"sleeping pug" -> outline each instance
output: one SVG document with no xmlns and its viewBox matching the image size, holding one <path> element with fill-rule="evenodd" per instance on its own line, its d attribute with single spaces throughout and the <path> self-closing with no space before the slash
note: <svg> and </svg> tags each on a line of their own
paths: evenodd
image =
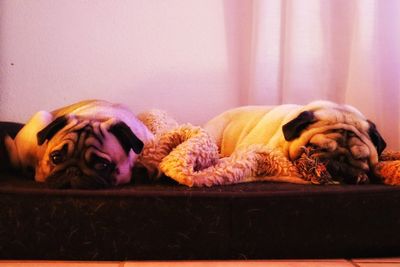
<svg viewBox="0 0 400 267">
<path fill-rule="evenodd" d="M 99 100 L 87 100 L 58 109 L 52 112 L 40 111 L 33 116 L 19 132 L 15 138 L 6 137 L 5 144 L 9 154 L 10 160 L 14 168 L 25 170 L 34 170 L 35 180 L 39 182 L 47 182 L 51 186 L 57 188 L 101 188 L 128 183 L 131 179 L 132 169 L 145 143 L 152 139 L 153 135 L 143 123 L 137 119 L 133 113 L 123 106 Z"/>
<path fill-rule="evenodd" d="M 324 164 L 331 177 L 338 182 L 351 183 L 368 183 L 374 166 L 378 163 L 378 158 L 387 145 L 373 123 L 366 119 L 362 113 L 350 105 L 341 105 L 327 101 L 316 101 L 304 106 L 298 105 L 258 106 L 248 106 L 236 108 L 225 112 L 212 119 L 204 127 L 215 139 L 223 157 L 231 155 L 235 150 L 254 144 L 264 144 L 271 149 L 280 150 L 290 161 L 295 162 L 306 153 L 307 157 Z"/>
</svg>

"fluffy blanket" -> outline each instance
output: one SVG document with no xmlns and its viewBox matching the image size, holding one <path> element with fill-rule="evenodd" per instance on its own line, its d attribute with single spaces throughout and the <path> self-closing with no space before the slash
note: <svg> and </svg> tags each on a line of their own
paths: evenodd
<svg viewBox="0 0 400 267">
<path fill-rule="evenodd" d="M 214 137 L 203 128 L 187 124 L 180 125 L 163 111 L 153 110 L 138 115 L 138 117 L 155 135 L 155 139 L 146 144 L 137 164 L 145 168 L 148 172 L 150 177 L 156 179 L 164 174 L 181 184 L 189 186 L 209 186 L 258 181 L 269 181 L 288 182 L 301 184 L 316 183 L 314 184 L 335 183 L 326 173 L 325 165 L 314 158 L 307 155 L 306 151 L 302 150 L 282 150 L 263 144 L 242 144 L 228 153 L 221 149 L 221 140 L 216 142 Z M 380 162 L 376 153 L 369 154 L 369 159 L 372 163 L 376 175 L 383 183 L 395 185 L 400 184 L 400 154 L 391 152 L 383 153 Z M 360 132 L 356 127 L 349 130 Z M 373 144 L 365 140 L 369 147 Z M 290 157 L 296 154 L 296 160 Z M 332 127 L 326 125 L 320 127 Z M 339 123 L 336 127 L 344 124 Z"/>
</svg>

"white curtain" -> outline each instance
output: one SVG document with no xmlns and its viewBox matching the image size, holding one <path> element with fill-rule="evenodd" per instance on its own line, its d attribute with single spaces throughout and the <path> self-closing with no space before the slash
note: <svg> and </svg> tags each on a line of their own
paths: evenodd
<svg viewBox="0 0 400 267">
<path fill-rule="evenodd" d="M 248 62 L 248 73 L 243 75 L 247 85 L 240 104 L 269 104 L 298 103 L 303 104 L 316 99 L 325 99 L 353 105 L 362 111 L 370 119 L 376 123 L 391 149 L 400 149 L 400 0 L 252 0 L 250 35 L 250 50 Z"/>
</svg>

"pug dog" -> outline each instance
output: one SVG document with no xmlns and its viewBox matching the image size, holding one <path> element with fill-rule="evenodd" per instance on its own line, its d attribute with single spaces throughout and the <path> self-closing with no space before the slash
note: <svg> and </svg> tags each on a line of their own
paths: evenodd
<svg viewBox="0 0 400 267">
<path fill-rule="evenodd" d="M 130 182 L 134 164 L 142 150 L 145 143 L 153 139 L 153 135 L 143 123 L 137 119 L 131 111 L 121 105 L 99 100 L 86 100 L 50 112 L 44 111 L 37 112 L 25 125 L 13 139 L 8 136 L 4 139 L 11 163 L 15 169 L 34 172 L 34 177 L 37 182 L 47 182 L 51 187 L 60 188 L 102 188 L 124 184 Z"/>
<path fill-rule="evenodd" d="M 290 161 L 295 162 L 306 152 L 307 157 L 324 164 L 331 177 L 339 183 L 368 183 L 372 177 L 374 167 L 378 162 L 378 157 L 386 147 L 386 143 L 378 131 L 374 123 L 370 121 L 357 109 L 349 105 L 342 105 L 328 101 L 315 101 L 306 105 L 252 106 L 245 106 L 226 111 L 210 120 L 204 127 L 217 143 L 222 157 L 229 156 L 235 151 L 253 144 L 264 144 L 272 150 L 280 150 Z"/>
</svg>

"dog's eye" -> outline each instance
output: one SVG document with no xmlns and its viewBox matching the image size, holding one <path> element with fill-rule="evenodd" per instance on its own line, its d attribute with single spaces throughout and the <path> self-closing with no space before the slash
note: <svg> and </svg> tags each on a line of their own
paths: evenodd
<svg viewBox="0 0 400 267">
<path fill-rule="evenodd" d="M 65 157 L 64 158 L 64 153 L 60 152 L 62 151 L 56 150 L 58 151 L 53 151 L 50 155 L 50 159 L 52 163 L 56 165 L 62 163 L 64 161 Z"/>
</svg>

